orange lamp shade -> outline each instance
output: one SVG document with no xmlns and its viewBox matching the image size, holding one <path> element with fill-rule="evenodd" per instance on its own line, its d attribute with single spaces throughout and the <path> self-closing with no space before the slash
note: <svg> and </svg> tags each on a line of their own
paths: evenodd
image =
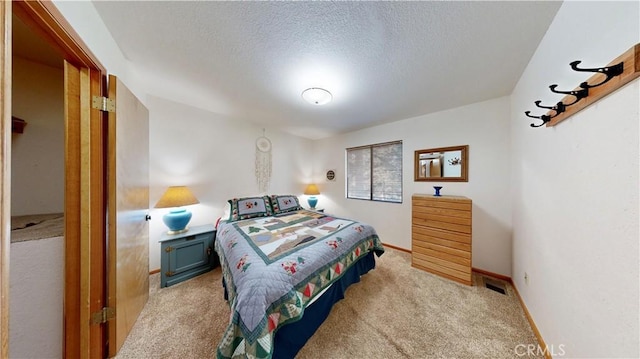
<svg viewBox="0 0 640 359">
<path fill-rule="evenodd" d="M 317 186 L 314 184 L 309 184 L 305 189 L 304 194 L 307 195 L 316 195 L 320 194 L 320 193 Z"/>
</svg>

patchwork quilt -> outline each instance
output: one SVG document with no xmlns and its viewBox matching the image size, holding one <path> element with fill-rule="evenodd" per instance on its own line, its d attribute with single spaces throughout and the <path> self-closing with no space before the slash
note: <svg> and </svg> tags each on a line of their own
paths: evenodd
<svg viewBox="0 0 640 359">
<path fill-rule="evenodd" d="M 221 222 L 218 228 L 215 246 L 220 258 L 223 275 L 229 296 L 229 303 L 231 310 L 230 323 L 224 334 L 217 351 L 217 358 L 270 358 L 273 351 L 273 341 L 275 330 L 286 323 L 298 320 L 302 317 L 305 306 L 317 295 L 334 282 L 356 261 L 373 250 L 379 257 L 385 251 L 374 228 L 365 224 L 312 211 L 300 210 L 270 217 L 262 217 L 233 222 Z"/>
</svg>

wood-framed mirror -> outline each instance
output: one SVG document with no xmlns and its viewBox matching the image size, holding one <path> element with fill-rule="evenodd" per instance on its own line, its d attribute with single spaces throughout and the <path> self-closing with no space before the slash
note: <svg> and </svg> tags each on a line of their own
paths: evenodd
<svg viewBox="0 0 640 359">
<path fill-rule="evenodd" d="M 414 181 L 421 181 L 444 182 L 451 181 L 468 182 L 468 163 L 469 159 L 468 154 L 468 145 L 456 146 L 416 150 L 414 160 Z"/>
</svg>

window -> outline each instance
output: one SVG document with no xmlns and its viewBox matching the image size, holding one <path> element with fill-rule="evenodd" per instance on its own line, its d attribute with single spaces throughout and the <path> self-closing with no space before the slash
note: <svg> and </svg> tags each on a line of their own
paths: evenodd
<svg viewBox="0 0 640 359">
<path fill-rule="evenodd" d="M 402 141 L 393 142 L 350 148 L 346 149 L 347 163 L 347 198 L 402 203 Z"/>
</svg>

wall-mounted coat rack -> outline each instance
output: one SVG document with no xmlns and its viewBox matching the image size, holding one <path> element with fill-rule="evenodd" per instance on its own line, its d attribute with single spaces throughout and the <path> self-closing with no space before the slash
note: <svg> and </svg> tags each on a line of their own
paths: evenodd
<svg viewBox="0 0 640 359">
<path fill-rule="evenodd" d="M 543 121 L 537 124 L 532 123 L 530 127 L 540 127 L 544 125 L 548 127 L 555 125 L 594 103 L 614 91 L 640 76 L 640 43 L 634 46 L 608 64 L 607 66 L 599 68 L 582 68 L 577 66 L 581 64 L 581 61 L 574 61 L 569 64 L 574 71 L 582 72 L 595 73 L 588 80 L 583 82 L 575 89 L 568 91 L 563 91 L 555 89 L 559 86 L 555 84 L 548 86 L 552 92 L 565 95 L 562 100 L 552 106 L 546 106 L 542 105 L 540 100 L 534 102 L 537 107 L 548 111 L 544 114 L 539 116 L 530 115 L 531 111 L 526 111 L 525 116 Z"/>
</svg>

